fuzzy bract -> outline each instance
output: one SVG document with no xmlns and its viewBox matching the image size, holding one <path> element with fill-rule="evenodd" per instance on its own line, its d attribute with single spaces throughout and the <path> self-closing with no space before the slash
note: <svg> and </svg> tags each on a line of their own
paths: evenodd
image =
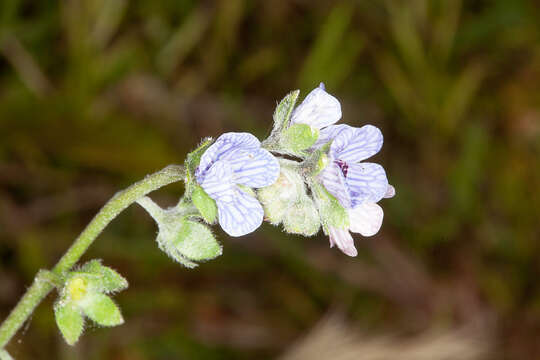
<svg viewBox="0 0 540 360">
<path fill-rule="evenodd" d="M 248 133 L 226 133 L 219 137 L 205 152 L 202 156 L 198 167 L 195 172 L 195 176 L 199 184 L 210 197 L 215 200 L 218 210 L 218 219 L 223 230 L 232 236 L 241 236 L 252 232 L 260 226 L 263 220 L 264 212 L 262 207 L 257 199 L 243 190 L 241 186 L 252 188 L 259 188 L 271 185 L 277 180 L 280 170 L 279 163 L 269 151 L 262 149 L 258 138 Z"/>
</svg>

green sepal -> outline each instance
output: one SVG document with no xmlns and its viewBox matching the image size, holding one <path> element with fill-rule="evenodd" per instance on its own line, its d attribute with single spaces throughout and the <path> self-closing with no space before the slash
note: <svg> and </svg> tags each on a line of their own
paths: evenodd
<svg viewBox="0 0 540 360">
<path fill-rule="evenodd" d="M 116 326 L 124 323 L 124 320 L 118 307 L 110 297 L 101 293 L 90 293 L 79 305 L 86 316 L 98 324 L 104 326 Z"/>
<path fill-rule="evenodd" d="M 175 208 L 167 211 L 165 217 L 158 223 L 159 227 L 159 231 L 157 239 L 159 247 L 172 258 L 187 267 L 192 268 L 198 266 L 194 261 L 209 260 L 221 255 L 222 249 L 210 230 L 207 226 L 198 222 L 188 219 L 190 215 L 184 215 L 182 209 Z"/>
<path fill-rule="evenodd" d="M 83 265 L 78 272 L 86 273 L 90 275 L 89 280 L 91 286 L 101 292 L 108 293 L 114 293 L 126 289 L 128 286 L 128 281 L 112 268 L 102 265 L 101 260 L 96 259 L 88 262 Z"/>
<path fill-rule="evenodd" d="M 184 220 L 180 227 L 177 235 L 173 242 L 173 246 L 181 255 L 189 260 L 197 261 L 213 259 L 222 254 L 222 248 L 213 235 L 208 227 L 200 223 L 189 220 Z"/>
<path fill-rule="evenodd" d="M 189 186 L 194 180 L 194 175 L 197 168 L 200 162 L 201 157 L 212 143 L 213 139 L 209 137 L 204 139 L 203 139 L 199 146 L 193 151 L 188 154 L 185 161 L 186 177 L 186 186 Z"/>
<path fill-rule="evenodd" d="M 282 147 L 295 153 L 297 153 L 303 150 L 310 148 L 316 141 L 319 135 L 319 130 L 310 126 L 306 124 L 294 124 L 290 126 L 290 127 L 283 131 L 280 141 Z"/>
<path fill-rule="evenodd" d="M 191 195 L 192 202 L 199 211 L 205 221 L 210 224 L 215 224 L 217 217 L 217 208 L 215 200 L 210 197 L 200 186 L 194 185 L 192 194 Z"/>
<path fill-rule="evenodd" d="M 280 102 L 277 106 L 273 115 L 274 125 L 273 132 L 278 132 L 287 127 L 293 110 L 299 95 L 300 91 L 298 90 L 294 90 L 285 96 Z"/>
<path fill-rule="evenodd" d="M 317 183 L 313 185 L 314 193 L 317 201 L 322 222 L 326 225 L 341 229 L 349 229 L 349 217 L 347 211 L 334 196 L 329 193 L 322 185 Z"/>
<path fill-rule="evenodd" d="M 71 302 L 58 301 L 54 307 L 54 311 L 56 323 L 67 344 L 73 345 L 77 342 L 83 331 L 84 327 L 84 319 L 78 306 Z"/>
</svg>

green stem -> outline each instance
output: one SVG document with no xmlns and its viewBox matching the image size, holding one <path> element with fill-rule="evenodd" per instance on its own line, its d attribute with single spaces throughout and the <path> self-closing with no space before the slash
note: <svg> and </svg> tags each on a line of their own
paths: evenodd
<svg viewBox="0 0 540 360">
<path fill-rule="evenodd" d="M 0 349 L 0 360 L 13 360 L 13 358 L 8 354 L 10 353 L 6 353 L 8 352 L 2 349 Z"/>
<path fill-rule="evenodd" d="M 74 266 L 98 236 L 111 221 L 130 205 L 149 193 L 171 183 L 183 180 L 185 175 L 183 167 L 175 165 L 171 165 L 149 176 L 113 196 L 91 221 L 50 272 L 57 276 L 62 276 Z M 37 306 L 49 293 L 54 287 L 54 283 L 50 281 L 50 277 L 45 276 L 46 272 L 39 272 L 35 278 L 32 284 L 9 315 L 0 326 L 0 350 L 6 345 L 29 317 Z"/>
</svg>

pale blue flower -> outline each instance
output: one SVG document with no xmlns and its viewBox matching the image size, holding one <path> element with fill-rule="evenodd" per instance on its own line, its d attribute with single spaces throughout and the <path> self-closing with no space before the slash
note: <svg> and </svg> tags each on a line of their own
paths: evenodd
<svg viewBox="0 0 540 360">
<path fill-rule="evenodd" d="M 319 146 L 332 140 L 328 155 L 330 161 L 326 168 L 321 172 L 320 177 L 323 184 L 330 193 L 336 197 L 345 208 L 353 208 L 365 202 L 376 203 L 384 197 L 390 189 L 384 168 L 379 164 L 362 161 L 378 153 L 383 143 L 383 136 L 379 129 L 371 125 L 366 125 L 360 128 L 355 128 L 344 124 L 329 126 L 321 130 L 319 138 L 315 146 Z"/>
<path fill-rule="evenodd" d="M 220 136 L 203 154 L 195 174 L 197 181 L 210 197 L 214 199 L 217 205 L 219 222 L 224 231 L 233 236 L 241 236 L 252 232 L 260 226 L 263 220 L 264 212 L 260 202 L 237 185 L 242 185 L 253 188 L 259 188 L 271 185 L 277 180 L 280 172 L 279 164 L 276 158 L 266 150 L 261 148 L 259 139 L 248 133 L 227 133 Z"/>
<path fill-rule="evenodd" d="M 350 231 L 366 236 L 374 236 L 381 227 L 384 213 L 381 207 L 376 203 L 383 198 L 393 197 L 395 193 L 394 187 L 389 184 L 384 170 L 381 165 L 362 161 L 374 155 L 381 149 L 383 142 L 383 136 L 379 129 L 371 125 L 366 125 L 360 128 L 356 128 L 345 125 L 333 125 L 321 130 L 321 137 L 316 145 L 320 146 L 332 140 L 329 152 L 329 163 L 319 176 L 321 181 L 325 187 L 348 211 L 350 225 L 348 229 L 340 229 L 332 227 L 328 228 L 331 248 L 335 245 L 346 254 L 350 256 L 356 256 L 357 252 Z"/>
<path fill-rule="evenodd" d="M 348 229 L 340 229 L 330 226 L 328 228 L 331 248 L 336 244 L 345 254 L 356 257 L 357 253 L 350 231 L 366 236 L 375 235 L 381 227 L 384 214 L 383 209 L 376 203 L 383 198 L 395 196 L 395 188 L 389 184 L 384 169 L 381 165 L 363 161 L 379 152 L 383 143 L 383 136 L 379 129 L 371 125 L 366 125 L 360 128 L 352 127 L 344 124 L 334 125 L 342 116 L 339 100 L 326 92 L 322 82 L 319 87 L 313 90 L 295 110 L 290 120 L 294 123 L 303 123 L 320 129 L 319 136 L 312 149 L 317 149 L 331 141 L 328 164 L 319 175 L 319 180 L 325 187 L 340 203 L 347 210 L 350 224 Z"/>
</svg>

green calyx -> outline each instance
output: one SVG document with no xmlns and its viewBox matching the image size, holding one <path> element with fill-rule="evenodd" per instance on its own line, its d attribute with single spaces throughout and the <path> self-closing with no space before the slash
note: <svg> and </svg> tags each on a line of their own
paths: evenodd
<svg viewBox="0 0 540 360">
<path fill-rule="evenodd" d="M 187 267 L 192 268 L 197 266 L 197 261 L 209 260 L 221 255 L 222 251 L 221 245 L 217 241 L 208 226 L 194 220 L 192 218 L 196 211 L 192 204 L 188 203 L 181 203 L 177 206 L 166 210 L 160 209 L 161 213 L 159 216 L 154 216 L 159 228 L 157 239 L 159 247 L 173 259 Z M 211 207 L 209 200 L 205 205 L 204 195 L 200 198 L 204 200 L 199 202 L 199 211 L 206 211 L 207 221 L 212 220 L 207 208 Z M 206 210 L 200 206 L 207 206 Z"/>
<path fill-rule="evenodd" d="M 280 102 L 277 106 L 273 115 L 274 125 L 273 132 L 280 132 L 284 129 L 288 127 L 290 118 L 293 111 L 299 95 L 301 91 L 295 90 L 285 96 Z"/>
<path fill-rule="evenodd" d="M 319 130 L 310 126 L 306 124 L 294 124 L 290 126 L 290 127 L 283 131 L 280 140 L 280 145 L 285 149 L 290 151 L 290 152 L 298 154 L 307 149 L 311 147 L 316 141 L 319 135 Z"/>
<path fill-rule="evenodd" d="M 185 162 L 186 176 L 185 180 L 186 186 L 186 195 L 189 195 L 191 188 L 191 184 L 196 183 L 195 178 L 195 172 L 200 162 L 201 157 L 208 148 L 213 143 L 213 139 L 209 137 L 202 140 L 202 141 L 198 147 L 187 155 Z"/>
<path fill-rule="evenodd" d="M 218 215 L 216 202 L 198 185 L 193 185 L 193 191 L 191 195 L 191 199 L 194 205 L 199 211 L 201 215 L 206 222 L 213 225 L 216 221 Z"/>
<path fill-rule="evenodd" d="M 271 223 L 275 225 L 282 223 L 285 230 L 290 233 L 301 234 L 307 236 L 311 236 L 317 233 L 320 227 L 320 221 L 318 213 L 312 199 L 307 195 L 304 181 L 302 177 L 298 172 L 299 169 L 292 166 L 288 166 L 284 161 L 281 166 L 281 171 L 278 180 L 272 185 L 258 190 L 258 197 L 262 204 L 265 212 L 265 218 Z"/>
<path fill-rule="evenodd" d="M 70 272 L 65 277 L 65 284 L 60 292 L 60 296 L 54 307 L 56 322 L 64 338 L 69 345 L 75 344 L 84 330 L 84 315 L 99 325 L 104 326 L 114 326 L 122 324 L 124 321 L 119 308 L 107 294 L 112 294 L 127 288 L 128 284 L 124 278 L 114 270 L 101 264 L 101 260 L 91 260 L 78 269 Z"/>
</svg>

